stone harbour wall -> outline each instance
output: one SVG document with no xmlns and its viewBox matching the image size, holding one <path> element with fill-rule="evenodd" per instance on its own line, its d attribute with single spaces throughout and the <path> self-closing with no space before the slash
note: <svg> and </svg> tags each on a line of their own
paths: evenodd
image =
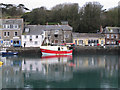
<svg viewBox="0 0 120 90">
<path fill-rule="evenodd" d="M 102 47 L 94 47 L 90 46 L 92 47 L 88 46 L 75 46 L 75 49 L 73 51 L 74 54 L 120 54 L 120 47 L 104 47 L 106 48 Z"/>
</svg>

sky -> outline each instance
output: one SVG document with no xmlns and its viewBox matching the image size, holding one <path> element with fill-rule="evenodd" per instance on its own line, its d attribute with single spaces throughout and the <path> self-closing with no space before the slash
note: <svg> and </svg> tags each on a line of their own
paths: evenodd
<svg viewBox="0 0 120 90">
<path fill-rule="evenodd" d="M 54 6 L 58 4 L 69 3 L 78 3 L 80 7 L 81 7 L 87 3 L 85 2 L 91 2 L 96 1 L 100 3 L 102 6 L 103 4 L 103 9 L 107 9 L 108 10 L 110 8 L 114 8 L 112 7 L 118 6 L 118 3 L 120 0 L 0 0 L 0 3 L 9 4 L 13 4 L 17 5 L 20 4 L 24 4 L 25 6 L 26 7 L 30 9 L 31 10 L 35 8 L 37 8 L 43 6 L 44 6 L 48 9 L 50 9 Z"/>
</svg>

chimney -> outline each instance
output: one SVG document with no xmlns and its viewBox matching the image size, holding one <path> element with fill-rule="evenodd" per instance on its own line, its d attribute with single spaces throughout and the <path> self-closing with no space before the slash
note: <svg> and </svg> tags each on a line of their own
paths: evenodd
<svg viewBox="0 0 120 90">
<path fill-rule="evenodd" d="M 48 25 L 48 22 L 45 24 Z"/>
</svg>

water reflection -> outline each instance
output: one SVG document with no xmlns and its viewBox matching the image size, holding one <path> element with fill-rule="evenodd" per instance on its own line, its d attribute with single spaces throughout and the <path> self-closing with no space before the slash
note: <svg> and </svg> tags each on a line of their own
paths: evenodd
<svg viewBox="0 0 120 90">
<path fill-rule="evenodd" d="M 68 79 L 72 78 L 72 72 L 71 68 L 70 68 L 68 63 L 70 62 L 69 60 L 73 57 L 71 56 L 45 56 L 41 58 L 42 59 L 35 60 L 27 58 L 24 58 L 23 62 L 22 63 L 22 70 L 24 73 L 24 79 L 27 80 L 38 80 L 53 81 L 59 81 L 70 80 Z"/>
<path fill-rule="evenodd" d="M 30 57 L 24 57 L 18 56 L 20 57 L 1 57 L 1 59 L 4 63 L 3 67 L 2 68 L 2 73 L 0 72 L 1 75 L 0 76 L 2 76 L 2 87 L 5 88 L 50 88 L 67 88 L 65 87 L 72 88 L 117 88 L 118 86 L 118 60 L 120 60 L 120 56 L 114 55 L 81 55 L 77 56 L 77 55 L 72 56 L 66 55 L 68 56 L 45 56 L 40 58 Z"/>
<path fill-rule="evenodd" d="M 2 57 L 4 58 L 3 63 L 4 61 L 4 65 L 2 69 L 2 77 L 3 75 L 2 80 L 2 87 L 5 88 L 19 88 L 23 86 L 22 83 L 23 81 L 21 67 L 21 60 L 19 58 L 13 57 Z"/>
<path fill-rule="evenodd" d="M 0 85 L 0 90 L 2 89 L 2 65 L 0 65 L 0 82 L 1 80 Z M 0 55 L 0 61 L 2 61 L 2 57 Z"/>
</svg>

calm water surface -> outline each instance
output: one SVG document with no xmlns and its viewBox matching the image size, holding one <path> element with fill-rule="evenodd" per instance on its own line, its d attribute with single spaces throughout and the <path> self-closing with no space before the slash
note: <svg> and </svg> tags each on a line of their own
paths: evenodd
<svg viewBox="0 0 120 90">
<path fill-rule="evenodd" d="M 120 59 L 120 56 L 116 55 L 75 55 L 71 56 L 42 56 L 44 57 L 36 56 L 22 56 L 6 57 L 0 56 L 0 61 L 3 61 L 4 63 L 5 64 L 1 67 L 0 68 L 0 82 L 0 88 L 118 88 L 118 63 Z"/>
</svg>

